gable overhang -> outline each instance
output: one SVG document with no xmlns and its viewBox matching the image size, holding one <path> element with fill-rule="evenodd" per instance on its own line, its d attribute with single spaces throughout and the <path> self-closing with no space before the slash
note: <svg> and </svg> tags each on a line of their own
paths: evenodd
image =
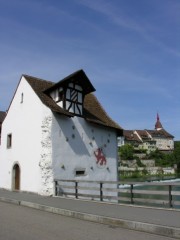
<svg viewBox="0 0 180 240">
<path fill-rule="evenodd" d="M 67 87 L 69 83 L 74 83 L 81 86 L 85 95 L 89 93 L 94 92 L 95 90 L 94 86 L 92 85 L 89 79 L 83 70 L 79 70 L 61 80 L 57 83 L 56 83 L 52 86 L 44 91 L 46 93 L 48 93 L 60 87 Z"/>
<path fill-rule="evenodd" d="M 60 114 L 62 114 L 68 117 L 73 117 L 73 114 L 63 109 L 55 103 L 51 97 L 44 93 L 44 89 L 48 89 L 46 88 L 53 85 L 53 82 L 50 82 L 45 80 L 30 76 L 26 75 L 23 75 L 24 79 L 25 79 L 36 94 L 39 98 L 42 103 L 43 104 L 47 107 L 53 112 Z M 38 79 L 38 83 L 37 85 L 37 81 Z"/>
</svg>

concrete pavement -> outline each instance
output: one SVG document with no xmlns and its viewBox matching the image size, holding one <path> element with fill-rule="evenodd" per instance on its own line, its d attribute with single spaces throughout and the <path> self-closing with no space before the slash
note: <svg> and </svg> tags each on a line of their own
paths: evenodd
<svg viewBox="0 0 180 240">
<path fill-rule="evenodd" d="M 68 198 L 52 197 L 46 197 L 31 193 L 21 192 L 17 192 L 0 189 L 0 201 L 8 202 L 37 209 L 80 219 L 111 225 L 113 225 L 129 229 L 141 231 L 170 237 L 180 239 L 180 211 L 172 209 L 162 209 L 146 207 L 143 207 L 128 205 L 107 203 L 91 201 L 83 200 L 77 200 Z"/>
</svg>

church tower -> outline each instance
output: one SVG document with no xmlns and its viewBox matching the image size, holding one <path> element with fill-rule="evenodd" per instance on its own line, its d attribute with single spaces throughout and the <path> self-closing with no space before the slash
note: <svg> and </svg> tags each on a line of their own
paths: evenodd
<svg viewBox="0 0 180 240">
<path fill-rule="evenodd" d="M 160 121 L 159 114 L 157 112 L 157 119 L 155 125 L 155 129 L 158 130 L 162 130 L 163 128 L 163 127 Z"/>
</svg>

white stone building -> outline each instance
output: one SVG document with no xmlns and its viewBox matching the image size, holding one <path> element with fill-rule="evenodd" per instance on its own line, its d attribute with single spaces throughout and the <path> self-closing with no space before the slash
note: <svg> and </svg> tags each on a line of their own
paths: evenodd
<svg viewBox="0 0 180 240">
<path fill-rule="evenodd" d="M 146 130 L 148 129 L 142 130 L 124 130 L 123 133 L 123 137 L 119 137 L 119 143 L 118 145 L 119 147 L 125 144 L 130 144 L 134 146 L 135 150 L 146 150 L 148 154 L 149 153 L 156 150 L 157 149 L 163 152 L 167 152 L 168 153 L 173 151 L 174 149 L 174 136 L 173 136 L 164 129 L 160 121 L 159 115 L 157 113 L 157 117 L 154 130 Z"/>
<path fill-rule="evenodd" d="M 100 180 L 114 181 L 118 180 L 117 167 L 117 136 L 122 136 L 122 128 L 109 117 L 102 107 L 93 93 L 95 89 L 82 69 L 65 78 L 56 84 L 48 81 L 26 75 L 22 75 L 9 107 L 7 114 L 2 126 L 0 153 L 0 187 L 6 189 L 28 191 L 46 195 L 50 195 L 54 194 L 54 179 L 67 179 Z"/>
</svg>

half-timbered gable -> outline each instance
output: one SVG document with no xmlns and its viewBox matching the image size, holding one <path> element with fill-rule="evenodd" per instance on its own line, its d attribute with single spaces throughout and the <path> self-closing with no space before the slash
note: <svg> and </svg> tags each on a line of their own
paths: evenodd
<svg viewBox="0 0 180 240">
<path fill-rule="evenodd" d="M 83 115 L 83 111 L 84 99 L 86 95 L 96 90 L 95 89 L 89 80 L 83 70 L 80 70 L 70 75 L 54 85 L 50 88 L 45 91 L 46 93 L 50 95 L 52 99 L 56 102 L 58 106 L 71 113 L 78 116 L 82 116 Z"/>
</svg>

